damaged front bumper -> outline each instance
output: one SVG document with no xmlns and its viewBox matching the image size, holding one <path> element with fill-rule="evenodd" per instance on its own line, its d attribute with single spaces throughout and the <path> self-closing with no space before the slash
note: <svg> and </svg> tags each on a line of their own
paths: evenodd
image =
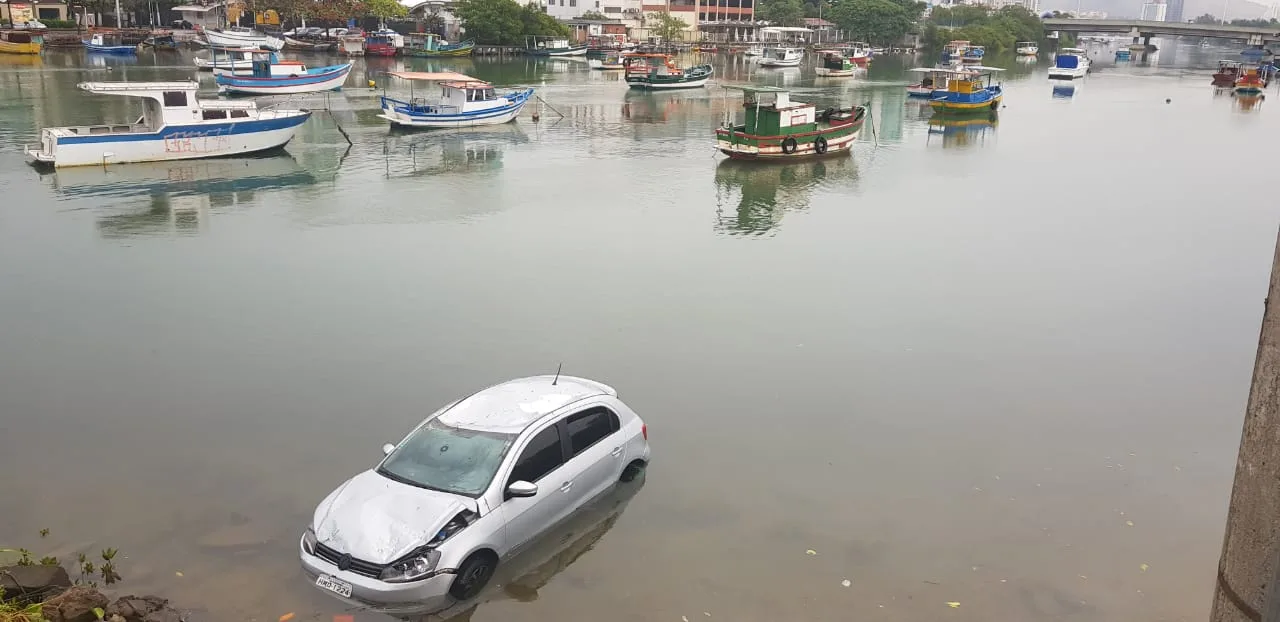
<svg viewBox="0 0 1280 622">
<path fill-rule="evenodd" d="M 323 588 L 316 587 L 328 595 L 356 607 L 392 614 L 422 614 L 431 613 L 447 608 L 455 602 L 448 592 L 456 575 L 451 571 L 443 571 L 439 574 L 419 581 L 400 583 L 390 583 L 339 569 L 334 564 L 300 549 L 300 561 L 308 581 L 314 586 L 319 576 L 324 575 L 335 578 L 351 585 L 351 596 L 347 597 Z"/>
</svg>

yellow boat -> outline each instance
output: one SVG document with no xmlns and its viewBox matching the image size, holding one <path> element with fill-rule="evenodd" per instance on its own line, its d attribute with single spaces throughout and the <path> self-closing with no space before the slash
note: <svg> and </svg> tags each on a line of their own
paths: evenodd
<svg viewBox="0 0 1280 622">
<path fill-rule="evenodd" d="M 34 37 L 27 32 L 11 31 L 0 31 L 0 53 L 13 54 L 37 55 L 41 53 L 42 44 L 38 37 Z"/>
</svg>

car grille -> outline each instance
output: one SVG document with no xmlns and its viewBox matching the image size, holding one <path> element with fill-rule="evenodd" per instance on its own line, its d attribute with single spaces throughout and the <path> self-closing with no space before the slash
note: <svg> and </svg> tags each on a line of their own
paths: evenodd
<svg viewBox="0 0 1280 622">
<path fill-rule="evenodd" d="M 384 567 L 384 565 L 374 563 L 354 558 L 351 558 L 348 570 L 353 573 L 372 578 L 379 578 Z M 344 555 L 336 550 L 323 544 L 317 542 L 315 547 L 316 555 L 322 559 L 337 566 Z"/>
</svg>

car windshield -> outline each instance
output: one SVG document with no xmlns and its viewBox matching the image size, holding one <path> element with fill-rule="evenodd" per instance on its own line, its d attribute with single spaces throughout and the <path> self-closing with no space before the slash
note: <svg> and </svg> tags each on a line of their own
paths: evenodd
<svg viewBox="0 0 1280 622">
<path fill-rule="evenodd" d="M 508 448 L 516 435 L 466 429 L 450 426 L 436 419 L 432 419 L 416 430 L 391 453 L 378 469 L 379 473 L 391 479 L 415 486 L 474 497 L 483 493 L 496 473 Z"/>
</svg>

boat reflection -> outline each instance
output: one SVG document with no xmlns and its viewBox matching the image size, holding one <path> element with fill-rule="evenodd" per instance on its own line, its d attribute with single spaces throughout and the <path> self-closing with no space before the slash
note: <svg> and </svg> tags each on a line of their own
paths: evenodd
<svg viewBox="0 0 1280 622">
<path fill-rule="evenodd" d="M 731 235 L 762 235 L 773 231 L 779 224 L 785 212 L 807 209 L 813 192 L 820 188 L 838 185 L 852 185 L 858 177 L 856 162 L 850 157 L 842 156 L 828 159 L 782 164 L 729 160 L 724 160 L 717 167 L 715 178 L 717 189 L 717 231 Z"/>
<path fill-rule="evenodd" d="M 986 138 L 989 131 L 993 134 L 998 122 L 998 116 L 995 112 L 978 117 L 959 117 L 955 118 L 940 116 L 935 116 L 929 119 L 928 136 L 927 142 L 934 142 L 939 136 L 942 148 L 969 148 L 985 144 Z"/>
<path fill-rule="evenodd" d="M 1261 94 L 1236 94 L 1235 97 L 1237 105 L 1237 109 L 1242 112 L 1251 112 L 1257 110 L 1265 99 L 1265 95 Z"/>
<path fill-rule="evenodd" d="M 103 167 L 79 167 L 59 169 L 40 177 L 51 185 L 57 197 L 63 200 L 85 199 L 99 202 L 110 197 L 113 205 L 123 205 L 133 209 L 145 202 L 145 210 L 102 215 L 97 222 L 100 235 L 111 238 L 139 235 L 197 233 L 202 229 L 211 209 L 253 203 L 256 191 L 312 185 L 317 180 L 291 156 L 284 154 L 275 156 L 196 160 L 177 162 L 128 164 Z M 128 197 L 140 197 L 146 201 L 128 201 Z"/>
<path fill-rule="evenodd" d="M 1055 99 L 1072 99 L 1075 95 L 1077 91 L 1077 86 L 1074 81 L 1066 80 L 1051 80 L 1052 90 L 1052 97 Z"/>
<path fill-rule="evenodd" d="M 651 91 L 629 90 L 625 93 L 621 110 L 622 118 L 633 123 L 666 123 L 683 113 L 687 116 L 697 108 L 705 112 L 713 108 L 713 104 L 723 104 L 723 101 L 713 102 L 713 98 L 708 98 L 703 88 L 674 91 Z"/>
<path fill-rule="evenodd" d="M 502 169 L 504 149 L 509 145 L 529 142 L 529 138 L 516 122 L 500 125 L 431 131 L 391 130 L 385 146 L 386 174 L 388 178 L 449 174 L 494 172 Z"/>
<path fill-rule="evenodd" d="M 416 622 L 469 622 L 479 607 L 491 603 L 505 601 L 530 602 L 538 599 L 540 590 L 595 546 L 613 527 L 632 499 L 644 487 L 644 476 L 630 483 L 619 483 L 617 487 L 581 509 L 560 525 L 538 539 L 527 549 L 501 564 L 486 588 L 475 599 L 457 603 L 438 613 L 404 619 Z"/>
</svg>

